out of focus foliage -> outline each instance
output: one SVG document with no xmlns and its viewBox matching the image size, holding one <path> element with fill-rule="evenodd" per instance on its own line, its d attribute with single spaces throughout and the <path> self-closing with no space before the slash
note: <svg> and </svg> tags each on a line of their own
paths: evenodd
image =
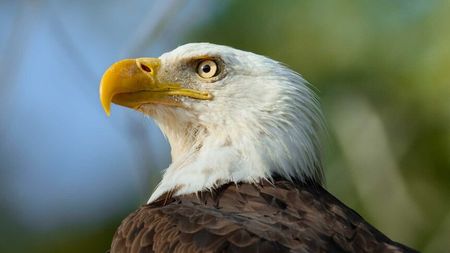
<svg viewBox="0 0 450 253">
<path fill-rule="evenodd" d="M 207 20 L 175 45 L 195 41 L 204 41 L 231 46 L 265 55 L 285 63 L 300 73 L 317 88 L 329 129 L 329 137 L 326 143 L 326 166 L 327 188 L 344 202 L 356 210 L 370 222 L 393 239 L 426 252 L 446 252 L 450 247 L 450 24 L 450 3 L 446 1 L 391 1 L 387 0 L 373 1 L 258 1 L 236 1 L 224 5 L 217 15 Z M 101 252 L 107 249 L 114 229 L 124 216 L 119 216 L 105 223 L 59 230 L 48 235 L 36 234 L 31 231 L 24 234 L 20 228 L 8 229 L 2 221 L 0 232 L 7 235 L 8 241 L 23 245 L 18 249 L 36 252 Z M 129 205 L 129 211 L 140 204 Z M 4 243 L 0 248 L 9 251 Z"/>
<path fill-rule="evenodd" d="M 425 251 L 443 252 L 450 247 L 450 123 L 450 5 L 448 1 L 235 1 L 221 15 L 191 36 L 190 40 L 214 42 L 233 46 L 265 55 L 283 62 L 299 72 L 317 88 L 322 102 L 330 133 L 330 140 L 327 146 L 326 172 L 328 189 L 342 200 L 357 210 L 377 227 L 395 239 Z"/>
</svg>

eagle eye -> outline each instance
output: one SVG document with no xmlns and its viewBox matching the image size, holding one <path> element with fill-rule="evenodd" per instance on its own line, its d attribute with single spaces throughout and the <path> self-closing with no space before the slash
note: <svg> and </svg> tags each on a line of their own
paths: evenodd
<svg viewBox="0 0 450 253">
<path fill-rule="evenodd" d="M 217 73 L 218 71 L 218 67 L 216 62 L 212 60 L 204 60 L 199 63 L 197 69 L 197 74 L 201 77 L 207 79 L 214 77 Z"/>
</svg>

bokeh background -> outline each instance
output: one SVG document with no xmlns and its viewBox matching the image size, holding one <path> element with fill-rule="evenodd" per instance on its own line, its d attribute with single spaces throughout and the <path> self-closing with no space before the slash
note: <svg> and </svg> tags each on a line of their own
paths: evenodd
<svg viewBox="0 0 450 253">
<path fill-rule="evenodd" d="M 204 41 L 227 45 L 262 54 L 283 62 L 299 72 L 317 88 L 323 107 L 330 133 L 326 145 L 326 188 L 392 238 L 426 252 L 449 252 L 450 240 L 450 5 L 448 1 L 429 0 L 277 1 L 137 0 L 125 1 L 52 1 L 36 0 L 22 1 L 2 0 L 0 4 L 0 252 L 103 252 L 108 249 L 114 230 L 126 215 L 146 201 L 170 161 L 169 146 L 152 121 L 130 110 L 113 106 L 110 119 L 105 116 L 98 100 L 98 86 L 102 73 L 112 63 L 124 57 L 157 56 L 183 43 Z"/>
</svg>

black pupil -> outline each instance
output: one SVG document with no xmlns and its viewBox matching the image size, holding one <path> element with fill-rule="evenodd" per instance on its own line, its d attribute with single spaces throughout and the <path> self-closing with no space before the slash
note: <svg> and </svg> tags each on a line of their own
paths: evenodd
<svg viewBox="0 0 450 253">
<path fill-rule="evenodd" d="M 205 65 L 203 66 L 202 67 L 202 71 L 205 73 L 209 73 L 211 69 L 210 65 Z"/>
</svg>

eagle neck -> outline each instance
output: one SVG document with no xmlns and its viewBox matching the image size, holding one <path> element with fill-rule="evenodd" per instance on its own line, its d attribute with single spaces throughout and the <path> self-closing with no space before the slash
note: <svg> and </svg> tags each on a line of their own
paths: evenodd
<svg viewBox="0 0 450 253">
<path fill-rule="evenodd" d="M 178 126 L 178 129 L 161 127 L 167 138 L 171 147 L 172 163 L 166 170 L 161 181 L 152 195 L 148 202 L 152 202 L 165 193 L 169 193 L 175 196 L 209 190 L 230 182 L 245 182 L 252 183 L 260 181 L 261 179 L 270 177 L 269 164 L 264 164 L 265 160 L 257 151 L 256 142 L 250 139 L 246 140 L 242 135 L 238 136 L 234 135 L 232 131 L 227 131 L 226 129 L 198 124 L 187 123 L 182 127 Z"/>
</svg>

